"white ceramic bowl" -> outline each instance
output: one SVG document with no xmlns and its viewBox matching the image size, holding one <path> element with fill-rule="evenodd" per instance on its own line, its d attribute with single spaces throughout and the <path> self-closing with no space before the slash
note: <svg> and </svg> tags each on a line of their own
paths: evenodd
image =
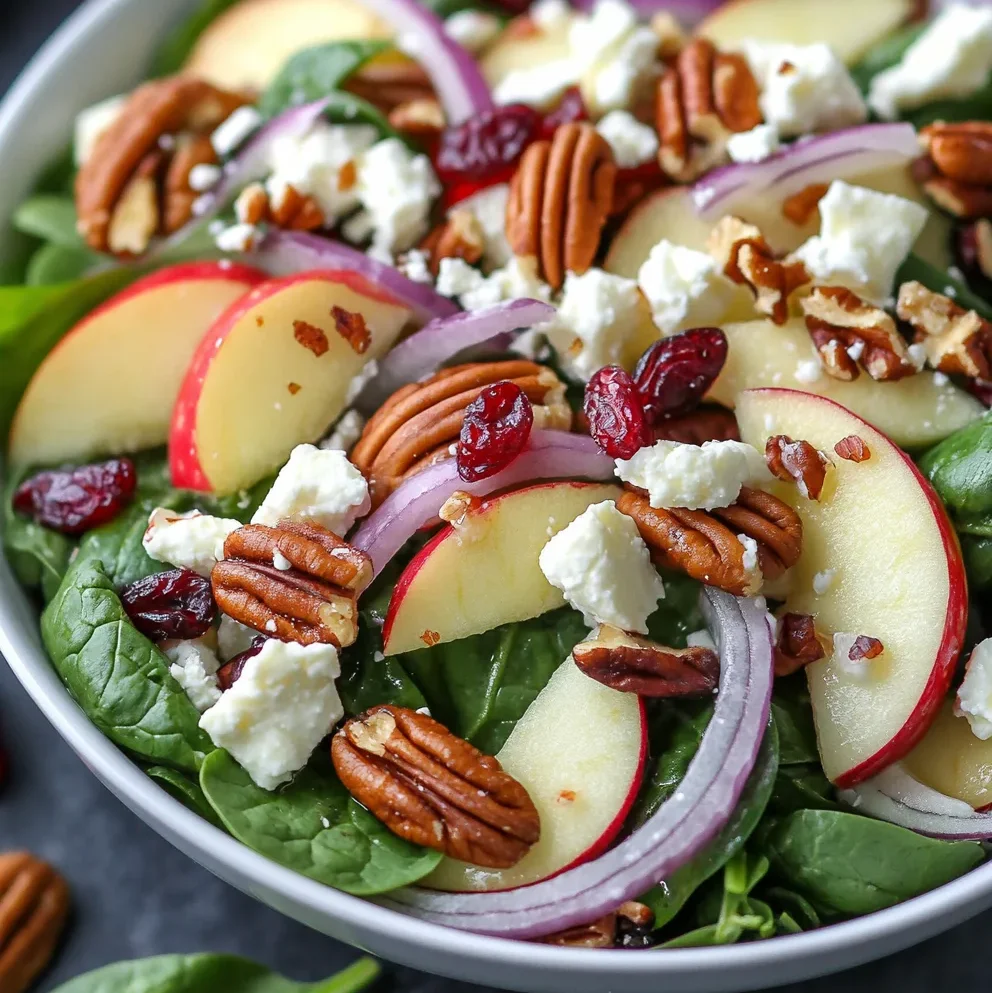
<svg viewBox="0 0 992 993">
<path fill-rule="evenodd" d="M 327 934 L 391 960 L 444 976 L 535 993 L 596 993 L 613 988 L 628 993 L 743 990 L 792 981 L 851 966 L 890 953 L 957 924 L 992 903 L 992 863 L 936 890 L 884 912 L 810 933 L 736 946 L 651 952 L 575 950 L 477 936 L 416 921 L 363 900 L 330 889 L 259 856 L 185 809 L 152 782 L 91 724 L 68 695 L 47 660 L 37 630 L 37 617 L 5 563 L 0 561 L 0 649 L 28 693 L 83 761 L 130 809 L 181 850 L 226 881 L 280 911 Z M 77 111 L 101 98 L 121 91 L 138 80 L 165 28 L 194 5 L 194 0 L 91 0 L 70 17 L 43 48 L 0 105 L 0 231 L 47 161 L 64 147 Z"/>
</svg>

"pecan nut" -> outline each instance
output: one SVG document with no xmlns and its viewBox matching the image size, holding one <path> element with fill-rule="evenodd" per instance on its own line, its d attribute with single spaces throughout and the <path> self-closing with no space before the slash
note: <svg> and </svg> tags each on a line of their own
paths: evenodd
<svg viewBox="0 0 992 993">
<path fill-rule="evenodd" d="M 301 193 L 289 183 L 279 189 L 278 196 L 271 196 L 261 183 L 252 183 L 243 190 L 234 203 L 235 214 L 240 223 L 255 225 L 267 222 L 285 230 L 304 231 L 315 231 L 325 226 L 326 219 L 320 206 L 313 197 Z"/>
<path fill-rule="evenodd" d="M 899 333 L 894 321 L 883 309 L 864 300 L 846 287 L 816 287 L 810 295 L 801 302 L 807 328 L 827 372 L 835 378 L 847 381 L 857 378 L 861 367 L 876 381 L 898 380 L 919 371 L 909 355 L 906 343 Z"/>
<path fill-rule="evenodd" d="M 564 385 L 552 370 L 525 359 L 504 362 L 472 363 L 444 369 L 422 383 L 408 384 L 391 395 L 369 421 L 351 454 L 351 460 L 369 480 L 373 504 L 377 505 L 404 479 L 436 462 L 452 457 L 459 437 L 466 409 L 485 387 L 501 381 L 509 381 L 520 387 L 534 406 L 534 427 L 569 430 L 572 418 L 571 409 L 566 401 Z"/>
<path fill-rule="evenodd" d="M 512 867 L 524 857 L 540 836 L 540 818 L 524 786 L 503 771 L 498 760 L 486 755 L 425 714 L 392 705 L 382 705 L 348 721 L 333 737 L 331 753 L 337 775 L 350 793 L 397 836 L 476 865 L 498 868 Z"/>
<path fill-rule="evenodd" d="M 278 639 L 306 644 L 327 643 L 346 648 L 357 638 L 357 598 L 372 579 L 372 560 L 328 530 L 312 522 L 286 521 L 275 527 L 250 524 L 230 533 L 224 544 L 224 558 L 212 568 L 211 579 L 214 597 L 221 611 L 243 624 Z"/>
<path fill-rule="evenodd" d="M 443 109 L 435 97 L 413 99 L 395 106 L 388 116 L 389 123 L 394 129 L 402 134 L 422 140 L 437 139 L 445 127 L 446 121 Z"/>
<path fill-rule="evenodd" d="M 437 226 L 424 238 L 419 247 L 427 256 L 427 264 L 432 275 L 437 276 L 441 260 L 445 258 L 460 258 L 470 265 L 481 261 L 485 251 L 486 241 L 484 230 L 476 215 L 471 211 L 463 209 L 455 209 L 450 212 L 446 220 Z"/>
<path fill-rule="evenodd" d="M 739 428 L 734 413 L 726 408 L 713 404 L 702 406 L 686 414 L 663 419 L 655 426 L 653 434 L 654 441 L 667 440 L 686 444 L 701 445 L 707 441 L 740 440 Z"/>
<path fill-rule="evenodd" d="M 551 140 L 533 142 L 524 153 L 511 183 L 506 215 L 506 237 L 516 256 L 537 258 L 540 275 L 555 289 L 562 287 L 566 270 L 580 275 L 590 269 L 598 250 L 603 228 L 612 208 L 617 169 L 611 147 L 591 124 L 574 122 L 558 126 Z"/>
<path fill-rule="evenodd" d="M 782 213 L 785 218 L 801 228 L 810 222 L 817 211 L 820 200 L 825 196 L 829 187 L 827 183 L 816 183 L 807 186 L 801 190 L 782 201 Z"/>
<path fill-rule="evenodd" d="M 808 442 L 804 440 L 795 441 L 786 435 L 777 435 L 767 438 L 765 449 L 766 464 L 773 475 L 786 482 L 795 482 L 804 497 L 815 501 L 820 499 L 831 462 L 825 455 Z"/>
<path fill-rule="evenodd" d="M 911 169 L 914 178 L 934 203 L 943 210 L 959 219 L 970 220 L 992 215 L 992 183 L 972 183 L 944 174 L 932 157 L 925 156 L 915 161 Z M 987 167 L 964 157 L 953 158 L 947 151 L 956 147 L 956 140 L 943 148 L 938 144 L 944 163 L 959 175 L 982 175 Z M 956 124 L 954 128 L 960 128 L 962 124 Z"/>
<path fill-rule="evenodd" d="M 825 650 L 815 630 L 813 618 L 808 614 L 786 613 L 779 619 L 778 630 L 774 652 L 774 670 L 776 676 L 781 677 L 790 675 L 802 668 L 825 657 Z"/>
<path fill-rule="evenodd" d="M 590 639 L 573 648 L 573 658 L 576 664 L 587 676 L 611 688 L 648 697 L 669 698 L 711 694 L 718 683 L 720 667 L 719 657 L 715 651 L 705 647 L 671 648 L 626 632 L 611 625 L 601 625 Z"/>
<path fill-rule="evenodd" d="M 857 463 L 867 461 L 871 456 L 870 448 L 858 434 L 852 434 L 843 438 L 834 445 L 834 452 L 842 459 Z"/>
<path fill-rule="evenodd" d="M 568 947 L 598 948 L 619 947 L 648 947 L 653 943 L 647 933 L 654 926 L 655 916 L 650 907 L 635 901 L 625 901 L 618 909 L 587 924 L 575 926 L 540 939 L 544 943 Z"/>
<path fill-rule="evenodd" d="M 365 63 L 343 83 L 343 88 L 374 106 L 387 117 L 398 107 L 415 101 L 435 99 L 435 94 L 430 79 L 419 63 L 411 59 L 396 60 L 372 59 Z"/>
<path fill-rule="evenodd" d="M 63 928 L 69 910 L 69 891 L 64 879 L 47 864 L 24 852 L 13 852 L 0 855 L 0 989 L 7 993 L 25 993 L 51 959 Z"/>
</svg>

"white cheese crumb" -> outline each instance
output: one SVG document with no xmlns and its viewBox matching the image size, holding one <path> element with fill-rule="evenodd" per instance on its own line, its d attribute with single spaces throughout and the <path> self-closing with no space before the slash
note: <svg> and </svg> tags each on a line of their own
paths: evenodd
<svg viewBox="0 0 992 993">
<path fill-rule="evenodd" d="M 774 126 L 767 124 L 760 124 L 748 131 L 732 134 L 727 141 L 727 151 L 732 161 L 738 163 L 751 163 L 763 161 L 779 151 L 781 147 L 778 133 Z"/>
<path fill-rule="evenodd" d="M 224 158 L 236 150 L 262 123 L 262 117 L 256 108 L 250 105 L 244 105 L 236 110 L 214 130 L 211 136 L 211 142 L 216 153 L 219 157 Z"/>
<path fill-rule="evenodd" d="M 75 119 L 73 150 L 76 167 L 81 166 L 89 160 L 98 140 L 117 120 L 128 98 L 123 95 L 117 95 L 104 100 L 81 111 Z"/>
<path fill-rule="evenodd" d="M 538 0 L 528 9 L 528 15 L 533 23 L 543 31 L 549 33 L 553 33 L 566 27 L 573 16 L 573 7 L 565 0 Z"/>
<path fill-rule="evenodd" d="M 434 278 L 429 269 L 427 253 L 418 249 L 410 249 L 403 257 L 399 266 L 400 271 L 409 279 L 415 282 L 430 284 L 434 284 Z"/>
<path fill-rule="evenodd" d="M 983 741 L 992 738 L 992 639 L 985 639 L 975 647 L 968 661 L 964 678 L 959 688 L 955 702 L 955 713 L 966 718 L 975 736 Z"/>
<path fill-rule="evenodd" d="M 506 215 L 509 196 L 509 184 L 503 183 L 490 186 L 460 201 L 449 211 L 449 215 L 456 210 L 469 211 L 481 227 L 484 241 L 482 264 L 488 270 L 504 267 L 511 260 L 512 254 L 506 235 Z"/>
<path fill-rule="evenodd" d="M 624 110 L 613 110 L 606 114 L 596 125 L 597 131 L 605 138 L 612 148 L 617 165 L 621 168 L 635 168 L 653 160 L 658 151 L 658 138 L 655 130 L 641 123 L 631 114 Z"/>
<path fill-rule="evenodd" d="M 443 295 L 457 298 L 465 310 L 475 310 L 494 305 L 506 300 L 532 298 L 548 302 L 551 296 L 550 286 L 538 278 L 536 259 L 515 257 L 504 267 L 496 270 L 487 277 L 457 257 L 441 259 L 436 289 Z"/>
<path fill-rule="evenodd" d="M 450 15 L 444 20 L 444 30 L 447 35 L 471 53 L 478 53 L 494 41 L 501 31 L 500 19 L 491 14 L 469 8 Z"/>
<path fill-rule="evenodd" d="M 150 558 L 180 568 L 189 569 L 208 579 L 214 565 L 225 556 L 223 550 L 225 539 L 242 525 L 238 520 L 221 518 L 195 511 L 179 514 L 166 508 L 158 507 L 151 512 L 142 542 L 143 547 Z"/>
<path fill-rule="evenodd" d="M 220 699 L 221 693 L 216 675 L 220 665 L 218 658 L 211 648 L 201 639 L 172 642 L 161 646 L 163 653 L 171 660 L 170 672 L 183 689 L 196 709 L 202 713 L 211 707 Z"/>
<path fill-rule="evenodd" d="M 831 568 L 822 571 L 815 574 L 813 578 L 813 587 L 815 595 L 820 596 L 827 592 L 833 585 L 836 575 L 836 569 Z"/>
<path fill-rule="evenodd" d="M 816 358 L 800 361 L 797 366 L 793 377 L 800 383 L 809 384 L 816 382 L 822 377 L 822 363 Z"/>
<path fill-rule="evenodd" d="M 255 638 L 259 637 L 259 632 L 239 622 L 225 614 L 221 614 L 217 635 L 219 657 L 225 662 L 250 649 Z"/>
<path fill-rule="evenodd" d="M 204 192 L 215 186 L 222 177 L 222 171 L 219 166 L 209 163 L 198 163 L 192 167 L 189 173 L 187 182 L 191 190 L 198 192 Z"/>
<path fill-rule="evenodd" d="M 346 404 L 350 405 L 360 396 L 366 385 L 378 375 L 379 366 L 377 360 L 370 358 L 366 363 L 352 379 L 349 384 L 346 394 L 345 400 Z"/>
<path fill-rule="evenodd" d="M 357 411 L 349 408 L 340 418 L 330 435 L 319 443 L 320 448 L 326 450 L 337 450 L 348 452 L 360 438 L 366 422 L 364 417 Z"/>
<path fill-rule="evenodd" d="M 215 236 L 215 243 L 218 249 L 225 252 L 242 253 L 250 251 L 258 240 L 260 235 L 259 229 L 253 225 L 242 223 L 237 223 L 226 227 Z"/>
<path fill-rule="evenodd" d="M 759 561 L 757 542 L 752 538 L 744 534 L 738 534 L 737 537 L 744 550 L 742 564 L 748 579 L 746 590 L 748 596 L 753 595 L 759 591 L 763 583 L 763 577 Z"/>
<path fill-rule="evenodd" d="M 716 650 L 717 646 L 710 633 L 707 629 L 701 629 L 687 635 L 686 640 L 687 647 L 701 647 Z"/>
<path fill-rule="evenodd" d="M 290 560 L 277 549 L 275 549 L 273 553 L 273 565 L 277 570 L 284 571 L 288 571 L 292 569 L 292 564 Z"/>
</svg>

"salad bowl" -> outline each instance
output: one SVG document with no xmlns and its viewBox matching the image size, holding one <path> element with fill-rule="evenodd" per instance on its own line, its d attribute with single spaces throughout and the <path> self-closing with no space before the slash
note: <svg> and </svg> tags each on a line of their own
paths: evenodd
<svg viewBox="0 0 992 993">
<path fill-rule="evenodd" d="M 0 651 L 30 696 L 91 771 L 140 818 L 186 854 L 224 880 L 283 913 L 333 937 L 390 960 L 457 979 L 525 991 L 600 991 L 604 989 L 702 991 L 755 989 L 824 974 L 889 954 L 956 924 L 992 904 L 992 865 L 984 864 L 931 891 L 859 918 L 769 940 L 715 947 L 685 947 L 629 955 L 614 949 L 574 948 L 488 936 L 453 929 L 408 915 L 394 902 L 364 899 L 330 888 L 259 855 L 170 796 L 101 733 L 76 704 L 52 667 L 38 634 L 37 613 L 4 559 L 0 559 Z M 0 218 L 9 219 L 31 191 L 39 173 L 60 151 L 78 113 L 110 94 L 122 92 L 140 80 L 164 31 L 196 6 L 183 0 L 90 0 L 65 22 L 33 60 L 0 105 Z M 18 237 L 5 231 L 0 248 L 0 266 L 18 256 Z"/>
</svg>

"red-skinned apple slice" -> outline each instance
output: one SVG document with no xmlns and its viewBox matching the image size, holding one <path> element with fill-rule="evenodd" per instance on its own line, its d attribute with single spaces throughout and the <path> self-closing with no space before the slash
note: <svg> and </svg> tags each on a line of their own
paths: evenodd
<svg viewBox="0 0 992 993">
<path fill-rule="evenodd" d="M 640 786 L 647 750 L 647 728 L 643 705 L 638 696 L 611 689 L 586 677 L 570 658 L 564 662 L 518 722 L 497 757 L 504 769 L 526 788 L 541 818 L 541 839 L 515 867 L 499 870 L 478 867 L 446 858 L 421 885 L 448 891 L 503 890 L 537 882 L 600 855 L 610 844 L 621 829 Z"/>
<path fill-rule="evenodd" d="M 907 754 L 929 729 L 949 686 L 963 642 L 967 612 L 966 578 L 957 538 L 940 501 L 909 457 L 876 429 L 832 400 L 791 390 L 765 389 L 744 392 L 738 399 L 737 414 L 743 440 L 763 450 L 767 437 L 780 434 L 807 441 L 830 455 L 834 464 L 820 502 L 804 499 L 793 484 L 782 484 L 776 492 L 796 509 L 804 525 L 803 554 L 793 570 L 786 610 L 813 615 L 818 632 L 866 635 L 880 640 L 885 650 L 856 675 L 854 664 L 842 666 L 831 656 L 806 668 L 821 758 L 826 775 L 839 787 L 849 787 L 868 779 Z M 859 464 L 834 455 L 834 444 L 853 434 L 867 443 L 871 458 Z M 814 578 L 820 573 L 820 594 L 814 588 Z"/>
<path fill-rule="evenodd" d="M 175 407 L 169 439 L 169 455 L 173 484 L 182 488 L 229 493 L 248 486 L 280 466 L 296 444 L 315 441 L 345 408 L 350 384 L 367 362 L 381 356 L 395 342 L 411 311 L 353 272 L 307 271 L 261 284 L 221 315 L 204 336 L 191 361 Z M 345 336 L 348 322 L 368 329 L 368 347 L 360 353 Z"/>
<path fill-rule="evenodd" d="M 126 453 L 166 443 L 172 411 L 189 362 L 206 330 L 229 306 L 266 278 L 264 273 L 244 265 L 210 261 L 169 266 L 139 280 L 104 302 L 71 329 L 43 361 L 32 378 L 14 416 L 9 441 L 10 460 L 15 464 L 39 464 L 86 460 L 98 455 Z"/>
<path fill-rule="evenodd" d="M 552 481 L 489 498 L 467 513 L 464 523 L 443 528 L 407 565 L 394 588 L 383 629 L 383 650 L 386 655 L 394 655 L 445 642 L 458 640 L 505 624 L 531 618 L 565 605 L 560 591 L 549 583 L 539 566 L 539 555 L 547 541 L 595 503 L 618 498 L 621 490 L 615 485 Z"/>
</svg>

